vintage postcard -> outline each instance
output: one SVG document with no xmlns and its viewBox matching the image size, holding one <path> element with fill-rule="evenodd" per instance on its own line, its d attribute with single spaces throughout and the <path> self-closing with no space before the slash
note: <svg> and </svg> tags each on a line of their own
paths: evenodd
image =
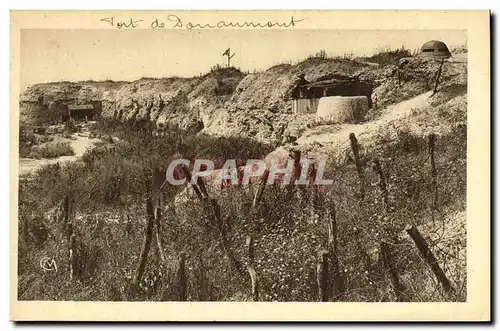
<svg viewBox="0 0 500 331">
<path fill-rule="evenodd" d="M 17 321 L 486 321 L 490 320 L 490 13 L 486 11 L 11 11 L 11 319 Z"/>
</svg>

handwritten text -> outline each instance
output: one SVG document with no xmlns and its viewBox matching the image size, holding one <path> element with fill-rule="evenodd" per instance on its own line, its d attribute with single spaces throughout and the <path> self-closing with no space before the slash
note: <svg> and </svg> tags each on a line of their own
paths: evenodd
<svg viewBox="0 0 500 331">
<path fill-rule="evenodd" d="M 237 22 L 220 20 L 220 21 L 209 23 L 202 23 L 187 21 L 183 21 L 179 16 L 172 14 L 168 14 L 165 19 L 160 19 L 156 18 L 149 23 L 148 23 L 143 20 L 135 20 L 131 18 L 124 20 L 119 20 L 115 17 L 107 17 L 100 20 L 118 29 L 135 29 L 140 27 L 153 29 L 176 28 L 181 28 L 189 30 L 194 29 L 210 29 L 233 28 L 271 28 L 275 27 L 282 28 L 286 28 L 295 27 L 298 23 L 307 19 L 308 18 L 296 19 L 292 16 L 290 20 L 281 22 L 275 21 L 260 22 L 248 21 Z"/>
</svg>

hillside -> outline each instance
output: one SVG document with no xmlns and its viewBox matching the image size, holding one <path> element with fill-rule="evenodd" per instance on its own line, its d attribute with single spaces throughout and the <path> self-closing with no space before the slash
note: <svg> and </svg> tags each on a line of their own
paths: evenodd
<svg viewBox="0 0 500 331">
<path fill-rule="evenodd" d="M 142 79 L 132 82 L 92 82 L 40 84 L 29 88 L 21 97 L 21 123 L 49 121 L 51 103 L 75 98 L 81 104 L 97 99 L 103 102 L 103 119 L 93 125 L 91 135 L 104 138 L 95 149 L 86 151 L 77 162 L 44 166 L 28 177 L 19 178 L 19 300 L 206 301 L 345 301 L 368 302 L 407 301 L 467 301 L 466 245 L 467 61 L 452 58 L 443 62 L 436 93 L 436 77 L 441 61 L 412 58 L 398 58 L 379 65 L 348 59 L 311 58 L 294 65 L 284 64 L 248 75 L 234 68 L 218 69 L 199 77 L 187 78 Z M 300 151 L 305 158 L 326 158 L 325 177 L 333 180 L 333 185 L 309 187 L 278 186 L 220 187 L 212 185 L 201 195 L 202 184 L 164 187 L 165 206 L 152 194 L 159 183 L 158 176 L 174 158 L 209 158 L 219 166 L 226 159 L 244 160 L 277 156 L 287 159 L 292 151 Z M 314 114 L 292 115 L 290 94 L 301 73 L 311 83 L 337 75 L 356 77 L 373 85 L 373 105 L 362 123 L 341 123 L 317 120 Z M 141 118 L 169 125 L 164 135 L 145 135 L 127 123 Z M 419 230 L 436 260 L 431 263 L 413 238 Z M 44 256 L 57 260 L 59 272 L 47 272 L 38 266 Z M 183 131 L 199 118 L 203 123 L 202 131 Z M 437 264 L 446 279 L 435 275 Z"/>
<path fill-rule="evenodd" d="M 291 89 L 296 73 L 304 73 L 310 81 L 332 72 L 348 75 L 354 75 L 367 66 L 354 61 L 319 59 L 312 58 L 296 65 L 279 65 L 262 72 L 246 75 L 237 69 L 231 68 L 216 69 L 201 77 L 185 78 L 142 79 L 131 82 L 83 82 L 71 83 L 65 82 L 33 85 L 21 94 L 21 122 L 29 122 L 38 117 L 43 124 L 43 117 L 37 116 L 42 111 L 29 107 L 28 102 L 35 103 L 43 94 L 43 103 L 50 108 L 50 104 L 61 100 L 76 99 L 78 103 L 85 104 L 92 100 L 101 100 L 103 104 L 103 116 L 112 117 L 121 112 L 124 119 L 131 117 L 134 112 L 138 110 L 138 117 L 145 116 L 149 109 L 151 119 L 160 123 L 175 123 L 181 126 L 186 125 L 199 115 L 204 124 L 205 131 L 209 133 L 254 135 L 260 133 L 262 140 L 276 139 L 277 122 L 287 121 L 284 115 L 290 113 L 291 107 L 286 97 L 287 90 Z"/>
<path fill-rule="evenodd" d="M 398 87 L 398 72 L 396 64 L 380 67 L 354 60 L 311 58 L 295 65 L 285 64 L 275 66 L 261 72 L 245 74 L 235 68 L 221 68 L 199 77 L 185 78 L 163 78 L 159 79 L 145 78 L 131 82 L 65 82 L 34 85 L 23 92 L 20 98 L 21 123 L 33 123 L 42 124 L 47 119 L 51 104 L 62 100 L 75 99 L 77 103 L 84 104 L 94 100 L 101 100 L 103 104 L 103 116 L 109 118 L 120 116 L 121 120 L 130 118 L 137 112 L 137 118 L 145 117 L 157 123 L 180 125 L 181 128 L 188 127 L 199 117 L 203 123 L 203 131 L 210 134 L 229 136 L 234 135 L 249 136 L 265 142 L 281 142 L 284 135 L 298 138 L 306 126 L 315 122 L 312 116 L 300 116 L 291 114 L 291 105 L 288 94 L 300 73 L 304 74 L 307 80 L 313 82 L 329 75 L 336 74 L 359 77 L 373 84 L 375 107 L 382 108 L 432 89 L 435 75 L 439 64 L 434 61 L 406 61 L 402 67 L 403 73 L 400 78 L 402 87 Z M 442 84 L 464 86 L 467 72 L 462 70 L 463 63 L 454 63 L 450 61 L 443 67 Z M 46 110 L 40 108 L 36 103 L 42 95 Z"/>
</svg>

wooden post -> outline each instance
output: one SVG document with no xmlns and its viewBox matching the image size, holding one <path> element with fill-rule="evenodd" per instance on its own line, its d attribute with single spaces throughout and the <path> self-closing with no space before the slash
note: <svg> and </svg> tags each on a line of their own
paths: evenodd
<svg viewBox="0 0 500 331">
<path fill-rule="evenodd" d="M 178 297 L 179 301 L 186 301 L 187 299 L 187 282 L 185 270 L 185 256 L 184 252 L 181 252 L 179 259 L 178 276 L 178 285 L 177 283 Z"/>
<path fill-rule="evenodd" d="M 199 289 L 199 301 L 207 301 L 208 293 L 208 280 L 206 274 L 205 268 L 202 257 L 201 252 L 198 256 L 198 270 L 199 276 L 198 280 L 200 284 Z"/>
<path fill-rule="evenodd" d="M 340 268 L 338 256 L 337 226 L 335 205 L 333 205 L 333 209 L 328 224 L 328 240 L 329 252 L 332 262 L 332 268 L 334 281 L 334 285 L 336 292 L 334 295 L 337 300 L 342 300 L 345 294 L 345 289 L 344 282 Z"/>
<path fill-rule="evenodd" d="M 454 290 L 450 282 L 441 268 L 438 263 L 437 260 L 431 250 L 430 250 L 427 242 L 420 233 L 417 227 L 413 225 L 406 230 L 415 243 L 422 257 L 424 258 L 431 268 L 431 269 L 444 289 L 446 293 L 454 292 Z"/>
<path fill-rule="evenodd" d="M 152 186 L 153 206 L 154 209 L 159 208 L 163 209 L 164 207 L 164 195 L 162 190 L 163 190 L 164 183 L 165 181 L 166 173 L 161 171 L 158 167 L 154 167 L 153 170 Z"/>
<path fill-rule="evenodd" d="M 435 94 L 437 93 L 437 89 L 439 84 L 440 77 L 442 72 L 442 68 L 444 64 L 444 59 L 442 59 L 436 76 L 435 84 L 433 92 L 433 94 Z"/>
<path fill-rule="evenodd" d="M 209 196 L 208 192 L 206 188 L 205 183 L 202 177 L 198 177 L 197 180 L 197 185 L 200 191 L 203 195 L 204 196 L 208 198 Z"/>
<path fill-rule="evenodd" d="M 353 152 L 355 164 L 359 179 L 360 183 L 360 194 L 361 198 L 363 198 L 365 194 L 365 184 L 364 173 L 359 154 L 359 144 L 356 138 L 354 133 L 350 133 L 349 138 L 351 143 L 351 147 Z"/>
<path fill-rule="evenodd" d="M 155 225 L 155 231 L 157 247 L 161 262 L 163 265 L 165 262 L 165 258 L 162 246 L 161 237 L 161 208 L 158 207 L 156 210 Z"/>
<path fill-rule="evenodd" d="M 147 199 L 146 203 L 148 219 L 145 231 L 143 244 L 140 256 L 135 278 L 134 285 L 135 286 L 134 291 L 138 288 L 142 278 L 147 263 L 147 259 L 149 252 L 151 244 L 153 231 L 154 220 L 154 216 L 151 199 Z"/>
<path fill-rule="evenodd" d="M 293 199 L 293 195 L 296 187 L 298 194 L 299 199 L 300 197 L 300 202 L 304 202 L 307 201 L 307 191 L 305 186 L 301 185 L 295 186 L 295 182 L 300 178 L 302 171 L 302 166 L 300 162 L 301 160 L 301 151 L 297 150 L 292 150 L 289 155 L 293 160 L 293 170 L 291 178 L 290 183 L 287 188 L 287 194 L 289 195 L 289 199 Z M 267 182 L 267 177 L 266 180 Z M 314 210 L 314 205 L 313 208 Z"/>
<path fill-rule="evenodd" d="M 66 195 L 63 197 L 62 206 L 62 216 L 63 220 L 62 229 L 63 234 L 66 235 L 66 238 L 69 242 L 72 231 L 68 235 L 68 229 L 67 229 L 69 221 L 69 197 L 70 196 Z"/>
<path fill-rule="evenodd" d="M 259 295 L 258 280 L 256 272 L 254 266 L 255 262 L 254 261 L 254 249 L 253 240 L 251 236 L 247 236 L 246 240 L 246 244 L 248 251 L 248 262 L 247 269 L 251 279 L 252 291 L 252 297 L 253 301 L 259 301 Z"/>
<path fill-rule="evenodd" d="M 435 153 L 434 155 L 435 147 L 436 135 L 434 134 L 430 134 L 429 137 L 429 151 L 430 155 L 431 171 L 432 181 L 433 197 L 433 201 L 432 208 L 437 211 L 438 201 L 438 197 L 437 176 L 437 172 L 435 162 Z"/>
<path fill-rule="evenodd" d="M 294 150 L 290 155 L 293 159 L 294 163 L 293 164 L 293 172 L 292 177 L 290 183 L 291 185 L 295 184 L 295 181 L 300 177 L 302 169 L 302 167 L 300 163 L 301 157 L 301 151 Z"/>
<path fill-rule="evenodd" d="M 318 185 L 315 184 L 316 179 L 317 175 L 317 169 L 315 164 L 311 164 L 309 170 L 308 179 L 309 177 L 309 183 L 308 187 L 311 192 L 309 197 L 313 212 L 314 212 L 318 209 L 319 203 Z M 305 190 L 304 188 L 304 192 L 308 192 Z"/>
<path fill-rule="evenodd" d="M 130 215 L 128 214 L 126 215 L 127 219 L 125 226 L 125 237 L 128 239 L 130 237 L 130 233 L 132 229 L 132 224 L 130 219 Z"/>
<path fill-rule="evenodd" d="M 327 302 L 329 298 L 329 290 L 328 277 L 329 273 L 328 262 L 328 250 L 321 250 L 318 255 L 317 270 L 317 274 L 318 296 L 318 301 Z"/>
<path fill-rule="evenodd" d="M 230 55 L 230 48 L 228 48 L 224 54 L 223 53 L 223 57 L 225 54 L 227 57 L 227 67 L 229 68 L 231 67 L 230 62 L 230 61 L 234 56 L 235 54 Z"/>
<path fill-rule="evenodd" d="M 213 215 L 212 220 L 215 221 L 217 227 L 219 231 L 220 236 L 223 248 L 231 264 L 241 276 L 244 274 L 244 269 L 241 263 L 236 258 L 233 254 L 232 250 L 230 249 L 229 242 L 226 230 L 224 226 L 224 223 L 221 217 L 220 207 L 215 199 L 210 199 L 210 202 L 214 211 L 212 215 Z"/>
<path fill-rule="evenodd" d="M 261 179 L 261 183 L 260 181 L 259 187 L 254 197 L 254 199 L 252 205 L 252 209 L 255 210 L 256 210 L 259 205 L 263 195 L 265 188 L 266 187 L 269 174 L 269 170 L 266 169 Z"/>
<path fill-rule="evenodd" d="M 229 241 L 227 237 L 226 229 L 224 227 L 224 222 L 222 219 L 221 213 L 220 206 L 215 199 L 210 199 L 205 189 L 205 197 L 198 188 L 198 184 L 191 184 L 191 185 L 195 191 L 199 199 L 202 203 L 206 203 L 205 205 L 209 220 L 214 224 L 215 224 L 219 232 L 223 248 L 231 264 L 237 271 L 240 275 L 244 275 L 244 269 L 241 263 L 236 259 L 231 250 L 229 246 Z M 188 169 L 182 168 L 185 175 L 189 183 L 192 177 Z M 199 177 L 197 183 L 204 185 L 203 178 Z"/>
<path fill-rule="evenodd" d="M 379 187 L 382 195 L 383 207 L 384 211 L 388 211 L 388 192 L 387 188 L 386 179 L 381 167 L 379 159 L 377 159 L 377 158 L 373 160 L 373 167 L 374 171 L 378 174 L 379 178 Z"/>
<path fill-rule="evenodd" d="M 200 201 L 203 201 L 203 196 L 200 190 L 197 185 L 198 184 L 192 184 L 191 181 L 192 177 L 190 172 L 188 168 L 183 167 L 181 168 L 186 178 L 187 182 L 191 184 L 192 187 Z"/>
<path fill-rule="evenodd" d="M 71 281 L 76 273 L 76 237 L 73 230 L 73 222 L 69 220 L 69 196 L 65 195 L 62 202 L 63 216 L 63 238 L 65 238 L 68 245 L 69 257 L 70 279 Z"/>
<path fill-rule="evenodd" d="M 70 280 L 73 280 L 73 278 L 76 274 L 77 265 L 76 264 L 77 259 L 76 254 L 76 237 L 74 233 L 73 232 L 70 236 L 69 243 L 69 260 L 70 276 Z"/>
<path fill-rule="evenodd" d="M 385 241 L 381 241 L 380 246 L 382 259 L 384 267 L 388 273 L 397 298 L 397 301 L 402 302 L 406 301 L 406 288 L 404 284 L 400 280 L 394 265 L 392 261 L 392 256 L 393 252 L 389 244 Z"/>
</svg>

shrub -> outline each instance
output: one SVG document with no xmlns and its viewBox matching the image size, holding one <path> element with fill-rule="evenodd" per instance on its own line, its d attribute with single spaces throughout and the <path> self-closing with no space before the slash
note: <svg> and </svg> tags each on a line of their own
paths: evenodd
<svg viewBox="0 0 500 331">
<path fill-rule="evenodd" d="M 30 157 L 39 159 L 42 158 L 56 158 L 62 156 L 70 156 L 74 155 L 74 151 L 71 146 L 69 142 L 63 142 L 59 141 L 57 142 L 53 142 L 45 143 L 40 145 L 34 146 L 30 149 L 29 155 Z"/>
<path fill-rule="evenodd" d="M 67 121 L 66 121 L 64 126 L 66 133 L 74 133 L 78 131 L 78 129 L 77 127 L 74 119 L 71 118 Z"/>
<path fill-rule="evenodd" d="M 398 65 L 400 59 L 403 58 L 412 56 L 411 50 L 405 49 L 403 45 L 402 47 L 394 50 L 388 50 L 390 49 L 383 50 L 369 57 L 365 57 L 364 60 L 374 63 L 378 63 L 382 67 L 390 65 Z"/>
<path fill-rule="evenodd" d="M 171 113 L 186 113 L 188 110 L 188 103 L 189 101 L 187 97 L 188 93 L 184 91 L 179 91 L 175 96 L 171 98 L 167 106 L 168 112 Z"/>
<path fill-rule="evenodd" d="M 467 45 L 463 44 L 461 45 L 452 45 L 450 49 L 452 54 L 459 54 L 468 53 L 468 49 Z"/>
<path fill-rule="evenodd" d="M 322 49 L 323 50 L 321 50 L 316 53 L 315 53 L 314 57 L 317 58 L 325 59 L 329 56 L 327 56 L 327 52 L 326 51 Z"/>
</svg>

